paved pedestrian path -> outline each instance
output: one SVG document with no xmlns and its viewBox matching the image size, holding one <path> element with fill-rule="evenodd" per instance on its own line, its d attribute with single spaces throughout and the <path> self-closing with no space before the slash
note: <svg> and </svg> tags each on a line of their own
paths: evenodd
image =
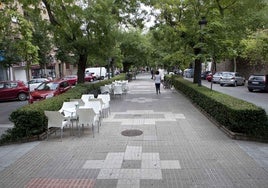
<svg viewBox="0 0 268 188">
<path fill-rule="evenodd" d="M 252 187 L 268 187 L 268 148 L 267 144 L 251 142 L 235 141 L 229 138 L 192 105 L 184 96 L 174 90 L 165 90 L 161 88 L 161 94 L 156 94 L 153 82 L 150 78 L 150 74 L 139 74 L 136 79 L 129 83 L 129 93 L 121 97 L 117 96 L 112 98 L 111 104 L 111 114 L 104 119 L 99 133 L 96 133 L 94 139 L 88 126 L 81 137 L 76 136 L 70 136 L 70 132 L 66 130 L 61 143 L 59 134 L 51 136 L 48 141 L 35 142 L 19 145 L 0 147 L 1 165 L 7 160 L 7 164 L 0 169 L 0 188 L 31 188 L 42 187 L 65 188 L 69 187 L 84 188 L 134 188 L 199 187 L 239 187 L 243 188 Z M 25 146 L 25 152 L 21 153 L 19 157 L 14 158 L 19 147 Z M 7 155 L 10 160 L 6 159 Z"/>
</svg>

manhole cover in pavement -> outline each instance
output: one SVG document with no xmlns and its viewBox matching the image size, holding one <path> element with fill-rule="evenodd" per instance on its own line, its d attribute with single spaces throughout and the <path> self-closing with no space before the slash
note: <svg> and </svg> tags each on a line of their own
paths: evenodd
<svg viewBox="0 0 268 188">
<path fill-rule="evenodd" d="M 133 129 L 131 130 L 126 130 L 121 132 L 122 135 L 125 136 L 130 136 L 128 137 L 134 136 L 138 136 L 144 133 L 140 130 Z"/>
</svg>

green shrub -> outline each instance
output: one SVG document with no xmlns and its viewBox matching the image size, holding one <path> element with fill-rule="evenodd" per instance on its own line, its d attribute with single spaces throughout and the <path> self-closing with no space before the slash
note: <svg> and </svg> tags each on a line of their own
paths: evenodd
<svg viewBox="0 0 268 188">
<path fill-rule="evenodd" d="M 201 87 L 186 80 L 182 78 L 172 76 L 172 81 L 175 88 L 183 93 L 198 106 L 222 125 L 228 129 L 233 132 L 240 133 L 250 136 L 259 137 L 268 137 L 268 119 L 265 110 L 253 104 L 230 96 L 216 91 L 211 90 L 205 87 Z"/>
<path fill-rule="evenodd" d="M 1 144 L 8 142 L 17 142 L 34 136 L 44 132 L 47 128 L 47 119 L 44 113 L 45 110 L 54 111 L 58 111 L 62 106 L 63 102 L 71 100 L 69 99 L 74 99 L 81 98 L 82 94 L 93 93 L 98 93 L 100 86 L 111 83 L 115 80 L 121 80 L 125 79 L 125 74 L 121 74 L 108 80 L 104 80 L 99 82 L 93 83 L 86 83 L 77 85 L 73 88 L 62 94 L 48 99 L 24 106 L 15 111 L 13 111 L 9 117 L 10 121 L 14 123 L 14 127 L 1 136 L 0 143 Z"/>
</svg>

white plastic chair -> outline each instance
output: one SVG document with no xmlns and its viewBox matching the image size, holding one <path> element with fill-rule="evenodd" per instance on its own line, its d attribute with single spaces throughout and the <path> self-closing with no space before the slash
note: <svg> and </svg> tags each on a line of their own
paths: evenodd
<svg viewBox="0 0 268 188">
<path fill-rule="evenodd" d="M 110 92 L 110 90 L 108 86 L 106 85 L 102 86 L 100 86 L 100 90 L 101 94 L 109 94 Z"/>
<path fill-rule="evenodd" d="M 73 129 L 73 122 L 76 121 L 77 123 L 77 117 L 78 119 L 76 112 L 76 110 L 79 106 L 79 102 L 77 101 L 74 101 L 70 102 L 64 102 L 60 110 L 58 111 L 64 115 L 64 117 L 70 121 L 72 126 L 72 131 Z"/>
<path fill-rule="evenodd" d="M 113 86 L 113 94 L 114 96 L 118 95 L 122 96 L 123 92 L 122 85 L 117 84 Z"/>
<path fill-rule="evenodd" d="M 94 94 L 83 94 L 81 97 L 81 99 L 85 102 L 90 101 L 88 100 L 94 98 Z"/>
<path fill-rule="evenodd" d="M 101 98 L 103 102 L 102 109 L 103 113 L 103 117 L 108 117 L 108 116 L 110 113 L 110 94 L 100 94 L 99 93 L 98 98 Z"/>
<path fill-rule="evenodd" d="M 96 114 L 92 108 L 80 108 L 76 110 L 78 111 L 77 112 L 79 119 L 78 117 L 78 121 L 79 137 L 80 135 L 80 125 L 83 129 L 85 124 L 86 125 L 90 126 L 91 125 L 92 132 L 93 134 L 93 138 L 94 136 L 94 126 L 98 125 L 98 133 L 99 131 L 99 125 L 97 117 L 96 119 Z"/>
<path fill-rule="evenodd" d="M 97 120 L 98 118 L 99 126 L 101 126 L 102 109 L 102 100 L 97 99 L 93 98 L 95 99 L 90 99 L 89 101 L 85 102 L 85 105 L 79 108 L 92 108 L 94 111 L 96 115 Z"/>
<path fill-rule="evenodd" d="M 76 113 L 76 109 L 77 109 L 79 105 L 78 101 L 73 101 L 71 102 L 64 102 L 60 110 L 58 111 L 61 113 L 67 118 L 73 119 L 77 119 Z"/>
<path fill-rule="evenodd" d="M 122 81 L 122 84 L 121 82 L 123 93 L 125 94 L 129 91 L 128 82 L 126 81 Z"/>
<path fill-rule="evenodd" d="M 48 120 L 47 133 L 47 139 L 48 139 L 50 128 L 60 128 L 61 132 L 61 140 L 62 142 L 63 129 L 68 125 L 70 125 L 70 122 L 67 120 L 66 119 L 59 111 L 44 111 L 45 115 L 46 116 Z"/>
</svg>

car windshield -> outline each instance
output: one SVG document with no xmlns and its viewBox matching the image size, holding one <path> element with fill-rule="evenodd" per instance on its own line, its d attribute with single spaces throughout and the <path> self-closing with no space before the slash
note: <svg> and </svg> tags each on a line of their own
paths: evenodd
<svg viewBox="0 0 268 188">
<path fill-rule="evenodd" d="M 225 77 L 229 77 L 234 76 L 234 73 L 230 73 L 226 72 L 227 73 L 223 73 L 222 76 Z"/>
<path fill-rule="evenodd" d="M 251 80 L 262 80 L 260 81 L 264 80 L 264 76 L 252 76 L 248 79 Z"/>
<path fill-rule="evenodd" d="M 223 74 L 221 72 L 217 72 L 213 75 L 215 76 L 219 76 Z"/>
<path fill-rule="evenodd" d="M 42 84 L 38 86 L 37 90 L 56 90 L 59 84 L 58 83 L 50 82 L 46 82 L 42 83 Z"/>
</svg>

